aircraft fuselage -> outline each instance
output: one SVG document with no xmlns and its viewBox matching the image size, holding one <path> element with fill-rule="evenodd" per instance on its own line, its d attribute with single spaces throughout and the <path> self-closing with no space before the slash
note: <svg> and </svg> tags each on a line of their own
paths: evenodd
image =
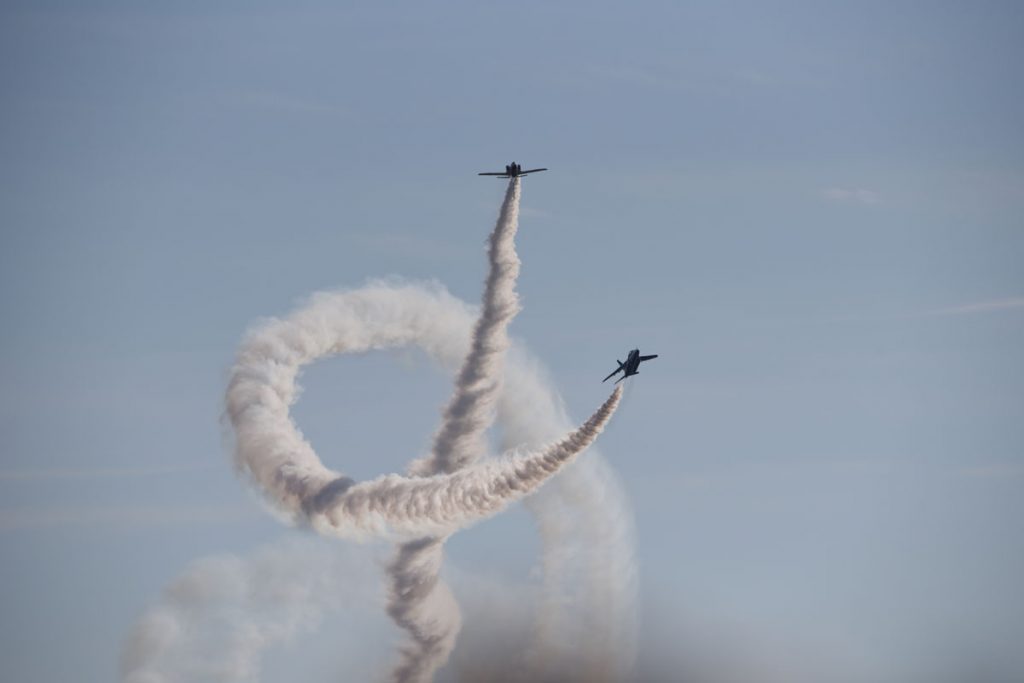
<svg viewBox="0 0 1024 683">
<path fill-rule="evenodd" d="M 517 178 L 525 176 L 529 174 L 548 170 L 545 168 L 540 168 L 524 170 L 516 161 L 506 165 L 504 172 L 484 172 L 477 174 L 484 176 L 492 176 L 506 179 L 511 178 Z"/>
<path fill-rule="evenodd" d="M 617 383 L 628 377 L 639 374 L 639 366 L 642 362 L 656 358 L 657 354 L 645 356 L 641 356 L 638 349 L 632 349 L 629 353 L 625 362 L 617 360 L 618 368 L 606 377 L 603 381 L 606 381 L 622 371 L 623 375 L 615 382 Z"/>
<path fill-rule="evenodd" d="M 640 362 L 640 356 L 638 348 L 630 351 L 624 364 L 624 377 L 626 377 L 638 374 Z"/>
</svg>

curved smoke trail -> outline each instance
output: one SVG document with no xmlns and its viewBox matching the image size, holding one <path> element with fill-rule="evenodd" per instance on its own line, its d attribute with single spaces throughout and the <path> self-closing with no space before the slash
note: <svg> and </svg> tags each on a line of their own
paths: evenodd
<svg viewBox="0 0 1024 683">
<path fill-rule="evenodd" d="M 495 227 L 489 238 L 488 260 L 489 266 L 480 313 L 474 327 L 469 351 L 457 375 L 453 394 L 443 414 L 442 424 L 435 436 L 430 456 L 411 465 L 408 472 L 414 475 L 430 475 L 455 472 L 479 459 L 487 450 L 486 432 L 493 424 L 504 372 L 504 359 L 509 346 L 508 326 L 520 309 L 515 287 L 521 264 L 515 250 L 520 194 L 520 180 L 514 177 L 509 183 Z M 392 583 L 388 612 L 397 625 L 406 631 L 409 641 L 401 650 L 401 661 L 393 673 L 395 683 L 429 683 L 438 668 L 444 665 L 454 647 L 462 623 L 458 605 L 441 576 L 444 538 L 425 538 L 401 546 L 387 569 Z"/>
<path fill-rule="evenodd" d="M 511 180 L 488 249 L 490 267 L 479 317 L 430 455 L 409 465 L 410 478 L 391 474 L 362 484 L 326 469 L 291 421 L 287 410 L 296 397 L 298 369 L 321 356 L 418 342 L 437 357 L 452 340 L 432 349 L 430 320 L 395 301 L 416 302 L 409 288 L 368 288 L 358 292 L 314 297 L 310 305 L 282 321 L 272 321 L 249 336 L 240 351 L 227 391 L 227 415 L 236 431 L 235 463 L 260 486 L 277 509 L 323 533 L 348 537 L 372 535 L 422 536 L 400 546 L 388 569 L 392 583 L 388 614 L 410 637 L 393 677 L 397 683 L 427 683 L 450 656 L 461 622 L 458 604 L 439 576 L 446 535 L 525 496 L 588 447 L 606 423 L 622 398 L 620 386 L 585 424 L 546 448 L 537 444 L 566 431 L 564 413 L 533 373 L 501 399 L 505 449 L 528 444 L 528 452 L 474 465 L 487 449 L 486 431 L 492 426 L 502 387 L 508 325 L 519 309 L 515 286 L 520 264 L 514 246 L 519 204 L 519 179 Z M 594 466 L 576 469 L 551 495 L 537 497 L 529 504 L 538 521 L 544 548 L 544 603 L 539 611 L 534 643 L 517 669 L 524 680 L 583 673 L 588 681 L 615 680 L 632 662 L 634 584 L 628 509 L 609 470 L 597 461 Z M 552 647 L 565 632 L 565 594 L 574 592 L 591 607 L 587 638 L 576 639 L 575 654 Z M 572 588 L 564 581 L 574 557 L 586 566 Z M 566 502 L 584 512 L 567 525 Z M 442 332 L 451 314 L 433 317 Z M 541 420 L 530 413 L 547 406 Z"/>
<path fill-rule="evenodd" d="M 414 319 L 372 334 L 367 328 L 351 323 L 370 302 L 357 296 L 333 301 L 341 307 L 313 305 L 283 320 L 272 321 L 248 337 L 231 372 L 226 398 L 228 418 L 235 430 L 235 464 L 254 481 L 277 511 L 324 534 L 347 538 L 443 536 L 491 515 L 537 489 L 551 475 L 570 462 L 598 436 L 617 406 L 622 393 L 617 389 L 585 423 L 559 441 L 533 452 L 516 454 L 447 475 L 412 477 L 390 474 L 360 483 L 325 467 L 289 416 L 289 408 L 297 396 L 296 378 L 300 368 L 318 358 L 336 353 L 364 351 L 408 342 L 416 325 L 438 324 L 414 312 Z M 412 322 L 412 330 L 400 327 Z"/>
<path fill-rule="evenodd" d="M 426 537 L 400 546 L 395 557 L 387 568 L 390 580 L 390 597 L 387 610 L 394 622 L 406 632 L 409 642 L 400 648 L 401 660 L 391 675 L 395 681 L 430 681 L 435 671 L 445 664 L 453 648 L 461 626 L 461 616 L 458 604 L 449 588 L 439 576 L 443 560 L 443 538 Z"/>
<path fill-rule="evenodd" d="M 501 362 L 508 345 L 506 326 L 519 308 L 513 285 L 520 265 L 513 246 L 518 214 L 519 180 L 511 180 L 496 228 L 491 237 L 490 266 L 483 312 L 476 327 L 472 349 L 459 375 L 456 392 L 448 407 L 430 459 L 413 464 L 413 474 L 434 476 L 413 478 L 388 475 L 362 484 L 326 469 L 290 419 L 289 407 L 296 394 L 295 380 L 301 366 L 324 355 L 356 350 L 366 345 L 388 343 L 388 339 L 364 340 L 359 329 L 336 329 L 338 337 L 325 336 L 320 319 L 309 325 L 303 310 L 288 320 L 270 323 L 249 338 L 240 351 L 226 392 L 227 414 L 236 433 L 235 463 L 250 475 L 280 510 L 303 518 L 318 531 L 350 537 L 369 535 L 442 535 L 492 513 L 533 491 L 544 479 L 573 458 L 595 438 L 618 403 L 619 391 L 582 427 L 548 449 L 465 472 L 452 473 L 484 452 L 486 431 L 493 419 L 493 408 L 500 386 Z"/>
<path fill-rule="evenodd" d="M 533 647 L 510 654 L 502 647 L 501 654 L 522 676 L 506 675 L 499 680 L 559 680 L 559 671 L 593 671 L 610 662 L 596 681 L 625 681 L 634 657 L 635 615 L 630 509 L 608 465 L 592 449 L 585 458 L 566 469 L 526 501 L 539 522 L 543 546 L 541 598 Z M 402 284 L 393 282 L 372 283 L 358 290 L 313 294 L 307 305 L 284 321 L 273 321 L 250 336 L 275 346 L 263 332 L 270 326 L 284 333 L 289 321 L 298 329 L 317 330 L 319 347 L 330 348 L 343 336 L 350 352 L 416 346 L 446 368 L 456 368 L 467 355 L 475 316 L 468 306 L 437 285 Z M 184 661 L 216 671 L 231 670 L 237 661 L 258 662 L 259 650 L 273 643 L 273 639 L 232 638 L 225 647 L 211 647 L 196 628 L 204 619 L 243 633 L 266 628 L 263 611 L 223 607 L 218 599 L 181 601 L 176 591 L 170 591 L 134 625 L 125 645 L 123 681 L 199 680 L 176 674 Z M 503 449 L 518 446 L 533 450 L 565 433 L 571 423 L 539 364 L 523 352 L 513 349 L 498 405 Z M 323 600 L 332 601 L 332 591 L 363 591 L 373 581 L 365 575 L 350 574 L 323 593 Z M 470 651 L 455 661 L 457 671 L 473 664 Z M 315 566 L 323 560 L 305 555 L 301 567 Z M 487 661 L 484 670 L 492 670 L 499 663 Z M 178 635 L 167 641 L 167 628 Z M 601 652 L 595 643 L 610 644 Z M 301 520 L 302 512 L 288 515 Z"/>
</svg>

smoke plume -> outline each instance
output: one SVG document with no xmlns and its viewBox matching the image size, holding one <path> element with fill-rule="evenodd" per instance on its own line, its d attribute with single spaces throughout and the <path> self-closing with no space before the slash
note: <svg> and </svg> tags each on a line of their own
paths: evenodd
<svg viewBox="0 0 1024 683">
<path fill-rule="evenodd" d="M 603 405 L 581 426 L 553 444 L 529 453 L 517 453 L 451 474 L 412 478 L 391 473 L 360 484 L 325 467 L 289 417 L 289 407 L 297 395 L 296 378 L 300 367 L 324 355 L 380 348 L 402 341 L 406 334 L 387 325 L 375 335 L 365 326 L 356 327 L 354 316 L 373 311 L 357 291 L 353 301 L 341 296 L 340 307 L 313 305 L 284 320 L 271 322 L 253 334 L 243 346 L 231 375 L 227 395 L 227 415 L 235 430 L 235 464 L 253 480 L 276 510 L 325 534 L 346 538 L 442 536 L 493 514 L 537 489 L 546 479 L 574 459 L 599 435 L 618 404 L 622 391 L 615 390 Z M 412 326 L 437 324 L 422 318 L 422 312 L 413 312 Z"/>
<path fill-rule="evenodd" d="M 519 309 L 515 286 L 520 264 L 515 248 L 521 181 L 514 177 L 509 183 L 495 227 L 490 236 L 488 254 L 489 267 L 479 316 L 474 327 L 469 351 L 456 378 L 453 394 L 445 410 L 429 458 L 414 462 L 409 469 L 411 475 L 432 475 L 454 472 L 480 458 L 487 448 L 486 432 L 494 422 L 495 408 L 502 384 L 505 355 L 509 346 L 507 328 Z M 392 678 L 398 683 L 429 682 L 438 668 L 445 664 L 455 644 L 461 622 L 458 605 L 439 575 L 443 560 L 443 538 L 425 538 L 401 546 L 388 569 L 392 584 L 388 611 L 398 626 L 406 631 L 409 641 L 401 650 L 401 660 Z"/>
<path fill-rule="evenodd" d="M 433 474 L 454 472 L 478 459 L 487 449 L 486 433 L 493 423 L 496 404 L 501 391 L 505 356 L 509 346 L 508 325 L 520 309 L 515 287 L 520 265 L 514 242 L 517 230 L 520 195 L 520 180 L 514 177 L 509 184 L 496 225 L 490 236 L 488 254 L 489 268 L 479 316 L 474 327 L 470 349 L 456 379 L 453 395 L 444 412 L 442 424 L 435 437 L 430 460 L 414 463 L 410 470 L 412 474 Z"/>
<path fill-rule="evenodd" d="M 590 445 L 615 411 L 623 391 L 620 385 L 582 426 L 570 430 L 562 405 L 546 385 L 538 368 L 519 355 L 505 378 L 504 366 L 509 344 L 507 326 L 520 308 L 514 287 L 520 264 L 513 245 L 518 217 L 519 180 L 511 180 L 487 251 L 490 265 L 479 315 L 474 320 L 466 307 L 439 288 L 379 282 L 354 291 L 313 295 L 308 304 L 284 319 L 268 321 L 246 336 L 229 381 L 226 415 L 235 431 L 235 465 L 262 490 L 271 506 L 288 519 L 324 534 L 352 538 L 418 538 L 400 546 L 387 569 L 391 581 L 388 614 L 409 636 L 393 678 L 400 683 L 428 682 L 449 657 L 461 624 L 458 604 L 440 577 L 445 536 L 531 494 Z M 541 601 L 533 634 L 515 670 L 518 680 L 556 680 L 559 671 L 587 672 L 590 680 L 618 681 L 634 660 L 635 596 L 630 515 L 612 473 L 596 456 L 556 479 L 527 503 L 538 521 L 543 547 Z M 409 476 L 388 475 L 360 484 L 325 467 L 289 417 L 289 408 L 298 396 L 297 377 L 303 366 L 324 356 L 417 345 L 448 368 L 462 362 L 429 455 L 410 464 Z M 487 450 L 486 432 L 495 420 L 496 409 L 503 428 L 502 456 L 478 462 Z M 145 640 L 135 637 L 126 646 L 125 659 L 147 662 Z"/>
</svg>

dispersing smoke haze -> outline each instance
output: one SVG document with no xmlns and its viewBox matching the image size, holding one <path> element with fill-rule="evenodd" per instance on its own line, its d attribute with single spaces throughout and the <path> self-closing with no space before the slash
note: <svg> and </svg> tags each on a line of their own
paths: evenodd
<svg viewBox="0 0 1024 683">
<path fill-rule="evenodd" d="M 372 607 L 363 587 L 372 584 L 375 568 L 369 557 L 333 552 L 304 538 L 261 549 L 249 558 L 226 555 L 205 558 L 196 562 L 164 588 L 160 602 L 145 613 L 129 632 L 121 657 L 122 682 L 127 683 L 223 683 L 259 680 L 263 650 L 275 644 L 286 642 L 317 628 L 327 613 L 344 607 L 364 612 Z"/>
<path fill-rule="evenodd" d="M 520 308 L 514 288 L 520 264 L 513 245 L 518 222 L 520 180 L 511 179 L 489 246 L 489 271 L 480 310 L 475 319 L 465 306 L 437 287 L 376 282 L 358 290 L 318 294 L 287 318 L 268 321 L 247 335 L 230 375 L 225 410 L 235 435 L 234 462 L 241 473 L 261 490 L 272 508 L 289 520 L 325 535 L 353 539 L 386 538 L 403 541 L 387 568 L 390 585 L 387 612 L 408 637 L 391 677 L 398 683 L 429 682 L 449 658 L 462 621 L 454 595 L 440 578 L 445 537 L 533 493 L 591 445 L 614 413 L 622 396 L 621 384 L 580 427 L 568 428 L 564 411 L 534 364 L 514 353 L 507 373 L 508 325 Z M 532 635 L 514 675 L 523 680 L 553 680 L 568 668 L 595 681 L 618 681 L 633 663 L 635 634 L 635 590 L 630 513 L 610 471 L 594 453 L 529 500 L 541 534 L 543 581 Z M 298 396 L 297 377 L 302 367 L 324 356 L 408 346 L 417 345 L 447 368 L 459 364 L 454 390 L 428 456 L 411 462 L 408 476 L 391 474 L 361 483 L 327 468 L 290 418 L 289 409 Z M 125 681 L 177 680 L 155 677 L 152 657 L 145 656 L 156 616 L 168 614 L 165 604 L 142 619 L 129 638 L 124 657 Z M 486 433 L 497 418 L 503 427 L 503 455 L 488 458 Z M 583 604 L 584 610 L 567 610 L 568 603 Z"/>
</svg>

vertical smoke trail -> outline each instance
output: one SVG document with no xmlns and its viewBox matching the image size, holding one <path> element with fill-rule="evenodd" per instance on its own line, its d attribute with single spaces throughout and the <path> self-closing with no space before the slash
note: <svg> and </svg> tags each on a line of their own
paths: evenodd
<svg viewBox="0 0 1024 683">
<path fill-rule="evenodd" d="M 447 657 L 450 651 L 423 646 L 422 640 L 428 646 L 435 642 L 444 642 L 449 633 L 447 628 L 437 629 L 433 624 L 436 608 L 447 609 L 452 605 L 450 593 L 446 587 L 440 592 L 435 591 L 441 556 L 440 552 L 429 552 L 440 548 L 443 539 L 427 539 L 421 540 L 419 548 L 403 545 L 399 565 L 412 572 L 397 575 L 398 590 L 404 589 L 413 594 L 412 599 L 398 605 L 401 609 L 396 617 L 395 603 L 389 611 L 414 637 L 413 648 L 394 675 L 406 677 L 400 680 L 429 681 L 437 667 L 443 664 L 436 657 Z M 490 483 L 484 488 L 466 489 L 478 508 L 489 509 L 491 505 L 503 507 L 502 499 L 508 491 L 518 491 L 544 481 L 586 449 L 601 432 L 621 402 L 622 390 L 620 385 L 593 415 L 579 428 L 535 457 L 517 459 L 515 468 L 503 476 L 485 477 Z M 471 471 L 451 474 L 452 481 L 463 476 L 477 478 Z M 505 469 L 500 463 L 481 466 L 485 469 Z M 442 611 L 442 619 L 446 619 L 446 613 Z"/>
<path fill-rule="evenodd" d="M 360 483 L 324 468 L 310 445 L 301 438 L 291 420 L 280 420 L 289 407 L 264 384 L 262 380 L 231 385 L 228 414 L 235 426 L 241 457 L 271 500 L 311 526 L 316 532 L 347 538 L 444 536 L 492 515 L 536 490 L 546 479 L 575 459 L 599 434 L 617 406 L 622 392 L 616 390 L 588 421 L 556 443 L 534 452 L 514 454 L 452 473 L 425 477 L 405 477 L 393 473 Z M 278 389 L 293 395 L 296 367 L 280 376 Z M 298 449 L 281 451 L 282 446 Z"/>
<path fill-rule="evenodd" d="M 441 426 L 435 437 L 431 455 L 428 461 L 413 464 L 410 473 L 426 475 L 452 472 L 470 463 L 487 451 L 486 432 L 493 424 L 496 406 L 501 389 L 505 355 L 509 347 L 508 325 L 520 309 L 515 287 L 520 268 L 520 261 L 515 251 L 520 195 L 520 179 L 514 177 L 510 182 L 494 229 L 490 235 L 488 252 L 489 270 L 482 299 L 482 307 L 474 329 L 470 349 L 456 380 L 453 395 L 445 410 Z"/>
<path fill-rule="evenodd" d="M 393 621 L 408 634 L 409 642 L 400 649 L 401 660 L 391 675 L 395 681 L 430 681 L 435 671 L 445 664 L 455 644 L 461 625 L 460 610 L 450 589 L 440 578 L 444 538 L 427 538 L 401 545 L 387 570 L 390 581 L 390 596 L 387 610 Z"/>
<path fill-rule="evenodd" d="M 509 346 L 508 325 L 520 309 L 515 287 L 521 264 L 515 249 L 521 181 L 514 177 L 509 183 L 496 225 L 490 236 L 488 253 L 489 269 L 482 298 L 481 312 L 474 327 L 470 349 L 457 376 L 454 392 L 444 412 L 441 426 L 435 436 L 431 455 L 425 460 L 412 463 L 410 474 L 428 475 L 454 472 L 479 458 L 487 449 L 486 432 L 492 426 L 503 377 L 504 358 Z M 397 624 L 407 632 L 410 642 L 401 649 L 402 660 L 392 674 L 396 683 L 415 683 L 430 681 L 437 669 L 445 664 L 455 644 L 461 621 L 458 606 L 439 574 L 443 558 L 443 539 L 427 538 L 401 546 L 388 569 L 392 584 L 388 611 Z"/>
</svg>

